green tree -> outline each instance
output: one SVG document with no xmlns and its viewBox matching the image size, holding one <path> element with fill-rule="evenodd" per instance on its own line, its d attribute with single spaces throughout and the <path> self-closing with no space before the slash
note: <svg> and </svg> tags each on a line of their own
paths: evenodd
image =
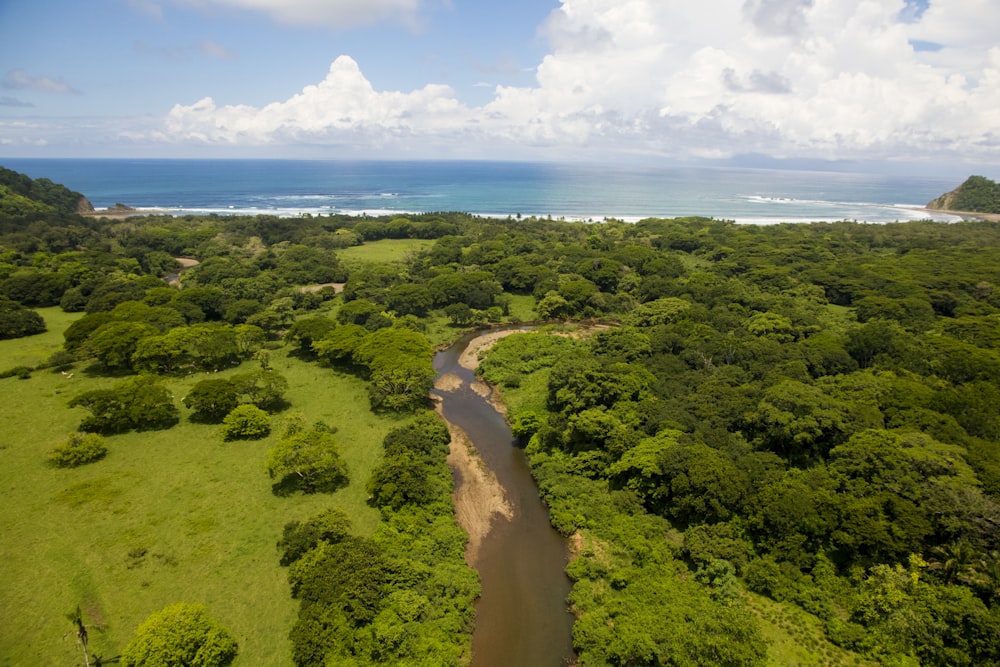
<svg viewBox="0 0 1000 667">
<path fill-rule="evenodd" d="M 329 364 L 343 364 L 351 361 L 356 350 L 370 333 L 363 326 L 356 324 L 346 324 L 337 327 L 323 335 L 320 339 L 313 342 L 312 348 L 316 355 Z"/>
<path fill-rule="evenodd" d="M 191 421 L 211 423 L 220 423 L 239 403 L 239 391 L 232 381 L 220 378 L 210 378 L 198 381 L 182 400 L 185 406 L 192 410 Z"/>
<path fill-rule="evenodd" d="M 348 471 L 333 433 L 326 425 L 319 423 L 307 429 L 295 424 L 271 451 L 266 462 L 266 469 L 271 479 L 275 480 L 274 491 L 284 494 L 297 490 L 307 493 L 333 492 L 348 482 Z"/>
<path fill-rule="evenodd" d="M 46 331 L 46 326 L 42 317 L 37 313 L 20 305 L 14 301 L 0 298 L 0 339 L 12 339 L 32 335 Z"/>
<path fill-rule="evenodd" d="M 290 327 L 285 335 L 284 340 L 297 346 L 300 354 L 307 356 L 315 355 L 312 345 L 336 328 L 336 323 L 327 317 L 317 316 L 299 319 Z"/>
<path fill-rule="evenodd" d="M 138 628 L 133 638 L 122 652 L 121 661 L 125 667 L 225 667 L 233 662 L 238 652 L 238 645 L 232 635 L 209 616 L 204 606 L 198 604 L 176 603 L 150 615 Z"/>
<path fill-rule="evenodd" d="M 276 411 L 286 406 L 284 395 L 288 388 L 288 383 L 286 378 L 273 369 L 262 369 L 254 372 L 238 374 L 231 377 L 230 381 L 236 392 L 241 403 L 249 403 L 267 411 Z"/>
<path fill-rule="evenodd" d="M 268 414 L 256 406 L 249 404 L 244 404 L 238 406 L 229 412 L 222 420 L 222 435 L 224 440 L 247 439 L 260 439 L 270 434 L 270 418 Z"/>
<path fill-rule="evenodd" d="M 143 322 L 127 321 L 113 321 L 101 326 L 88 337 L 86 348 L 100 363 L 105 369 L 115 371 L 131 371 L 133 367 L 133 356 L 140 340 L 147 337 L 159 335 L 159 331 L 154 327 Z"/>
<path fill-rule="evenodd" d="M 170 391 L 153 376 L 140 376 L 123 381 L 110 389 L 91 390 L 75 396 L 69 403 L 70 407 L 84 407 L 92 414 L 82 420 L 79 429 L 83 431 L 107 434 L 119 433 L 133 429 L 140 430 L 156 430 L 169 428 L 179 421 L 179 412 L 173 401 Z"/>
<path fill-rule="evenodd" d="M 322 542 L 333 544 L 341 541 L 351 534 L 351 520 L 344 511 L 338 508 L 330 508 L 303 522 L 295 521 L 287 523 L 283 530 L 282 538 L 278 541 L 277 546 L 282 554 L 280 560 L 281 565 L 286 566 L 291 564 Z"/>
</svg>

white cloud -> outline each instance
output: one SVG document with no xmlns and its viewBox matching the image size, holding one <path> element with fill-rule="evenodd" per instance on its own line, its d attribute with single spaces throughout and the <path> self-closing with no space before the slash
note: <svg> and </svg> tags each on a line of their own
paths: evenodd
<svg viewBox="0 0 1000 667">
<path fill-rule="evenodd" d="M 79 94 L 75 89 L 61 77 L 53 78 L 45 76 L 34 76 L 21 69 L 12 69 L 7 72 L 0 84 L 6 89 L 21 89 L 60 94 Z"/>
<path fill-rule="evenodd" d="M 531 147 L 651 153 L 679 157 L 763 153 L 775 156 L 844 159 L 962 156 L 996 163 L 1000 147 L 1000 47 L 987 26 L 1000 25 L 1000 4 L 992 0 L 935 0 L 916 18 L 903 0 L 709 0 L 699 3 L 666 3 L 661 0 L 565 0 L 543 28 L 552 49 L 537 68 L 534 87 L 496 87 L 492 101 L 480 107 L 464 106 L 449 87 L 431 84 L 410 92 L 376 91 L 349 57 L 337 58 L 324 80 L 289 99 L 262 107 L 216 106 L 211 98 L 173 108 L 167 118 L 167 134 L 175 140 L 233 144 L 322 143 L 403 149 L 432 144 L 466 152 L 477 145 L 485 156 L 496 150 Z M 370 4 L 381 10 L 414 11 L 416 0 Z M 277 12 L 278 3 L 261 0 L 212 0 L 265 7 Z M 944 44 L 940 51 L 915 51 L 912 39 Z M 303 12 L 319 4 L 302 1 L 279 5 Z"/>
<path fill-rule="evenodd" d="M 184 0 L 190 3 L 205 6 L 221 6 L 262 12 L 283 23 L 299 25 L 323 25 L 336 29 L 346 29 L 385 20 L 393 20 L 412 25 L 415 21 L 420 0 Z"/>
<path fill-rule="evenodd" d="M 205 142 L 265 144 L 269 143 L 338 142 L 361 139 L 381 143 L 439 133 L 460 131 L 471 122 L 469 109 L 460 104 L 448 86 L 430 85 L 409 93 L 375 91 L 352 58 L 342 56 L 333 62 L 325 79 L 317 85 L 308 86 L 292 98 L 260 108 L 238 105 L 217 107 L 211 98 L 205 98 L 191 105 L 176 105 L 167 116 L 166 125 L 170 135 Z"/>
</svg>

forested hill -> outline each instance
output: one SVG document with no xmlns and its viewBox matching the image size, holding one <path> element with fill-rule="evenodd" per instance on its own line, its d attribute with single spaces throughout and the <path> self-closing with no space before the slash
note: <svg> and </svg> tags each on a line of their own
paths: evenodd
<svg viewBox="0 0 1000 667">
<path fill-rule="evenodd" d="M 0 218 L 3 222 L 33 220 L 50 215 L 54 213 L 64 215 L 93 210 L 92 206 L 85 196 L 69 189 L 63 185 L 57 184 L 46 178 L 34 179 L 15 171 L 0 167 Z"/>
<path fill-rule="evenodd" d="M 936 210 L 1000 214 L 1000 184 L 982 176 L 972 175 L 956 189 L 933 200 L 926 205 L 928 209 Z"/>
</svg>

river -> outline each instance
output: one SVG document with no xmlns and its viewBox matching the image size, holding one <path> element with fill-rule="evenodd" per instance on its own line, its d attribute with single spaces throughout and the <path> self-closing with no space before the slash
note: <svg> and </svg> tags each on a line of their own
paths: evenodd
<svg viewBox="0 0 1000 667">
<path fill-rule="evenodd" d="M 568 542 L 550 526 L 547 509 L 542 502 L 523 451 L 514 446 L 514 439 L 504 418 L 484 396 L 481 383 L 476 383 L 474 372 L 458 363 L 462 352 L 476 336 L 471 333 L 434 357 L 439 380 L 434 393 L 440 398 L 440 412 L 450 424 L 463 432 L 486 470 L 476 470 L 474 458 L 471 465 L 453 465 L 456 483 L 456 498 L 462 497 L 466 485 L 493 486 L 499 503 L 480 502 L 474 510 L 485 516 L 485 530 L 470 532 L 470 564 L 480 573 L 482 593 L 476 607 L 476 624 L 473 636 L 473 667 L 556 667 L 573 663 L 572 618 L 565 601 L 572 585 L 564 572 L 568 557 Z M 490 498 L 489 490 L 479 489 L 477 497 Z"/>
</svg>

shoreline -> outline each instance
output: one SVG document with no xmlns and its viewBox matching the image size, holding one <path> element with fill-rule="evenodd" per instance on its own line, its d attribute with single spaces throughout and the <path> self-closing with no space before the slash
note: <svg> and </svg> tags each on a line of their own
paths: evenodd
<svg viewBox="0 0 1000 667">
<path fill-rule="evenodd" d="M 960 211 L 933 209 L 923 208 L 919 210 L 934 214 L 943 214 L 958 217 L 965 221 L 1000 222 L 1000 214 L 992 213 L 987 213 L 964 211 Z"/>
<path fill-rule="evenodd" d="M 113 220 L 123 220 L 130 217 L 147 216 L 156 216 L 177 217 L 179 212 L 175 213 L 165 209 L 146 209 L 124 208 L 108 208 L 106 209 L 98 209 L 81 213 L 84 217 L 93 218 L 105 218 Z"/>
<path fill-rule="evenodd" d="M 123 220 L 131 217 L 154 216 L 170 217 L 195 216 L 272 216 L 280 218 L 311 218 L 337 215 L 358 218 L 389 216 L 413 216 L 424 215 L 425 211 L 383 209 L 331 210 L 327 208 L 311 209 L 276 209 L 238 208 L 212 209 L 119 208 L 110 207 L 81 213 L 84 217 Z M 954 222 L 956 218 L 963 220 L 1000 221 L 1000 214 L 930 209 L 917 205 L 886 204 L 877 206 L 921 215 L 917 217 L 878 220 L 852 219 L 832 217 L 735 216 L 727 214 L 694 216 L 743 225 L 811 224 L 816 223 L 855 222 L 863 224 L 887 224 L 911 222 L 928 219 L 939 222 Z M 633 223 L 646 219 L 669 219 L 692 216 L 682 212 L 619 216 L 606 214 L 596 215 L 513 214 L 470 212 L 471 217 L 486 219 L 551 220 L 582 223 L 600 223 L 610 221 Z"/>
</svg>

